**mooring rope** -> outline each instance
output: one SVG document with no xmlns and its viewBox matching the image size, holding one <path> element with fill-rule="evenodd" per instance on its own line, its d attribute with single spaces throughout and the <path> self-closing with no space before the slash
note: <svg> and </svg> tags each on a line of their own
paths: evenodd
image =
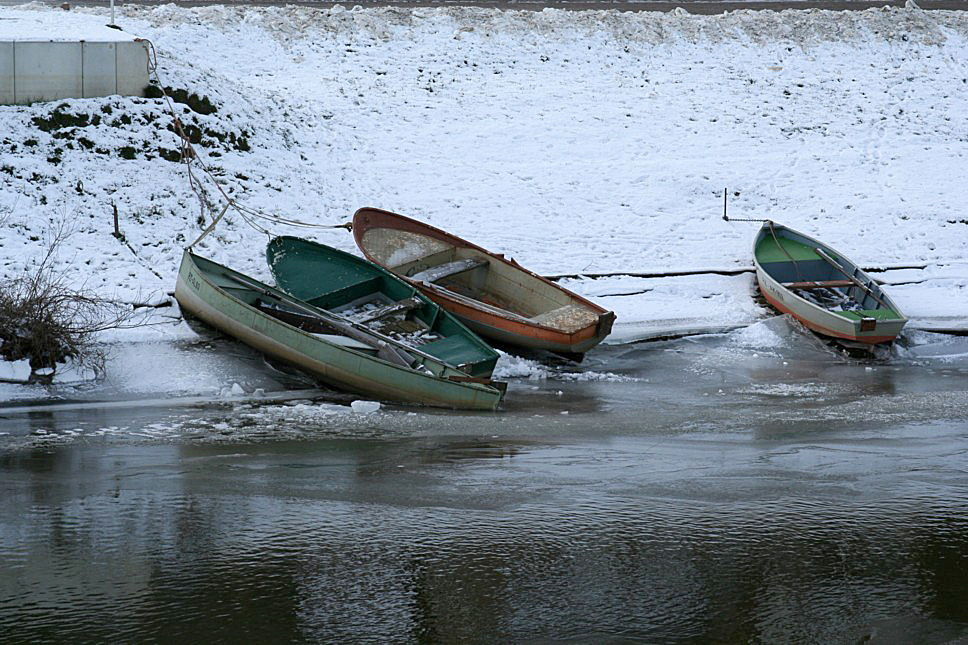
<svg viewBox="0 0 968 645">
<path fill-rule="evenodd" d="M 773 221 L 768 219 L 740 218 L 732 218 L 727 216 L 727 189 L 724 189 L 724 197 L 723 220 L 729 222 L 754 222 L 765 223 L 768 227 L 775 243 L 790 260 L 793 263 L 799 283 L 803 281 L 802 275 L 800 271 L 798 263 L 780 242 L 776 234 Z"/>
<path fill-rule="evenodd" d="M 798 262 L 794 259 L 787 249 L 781 244 L 777 236 L 774 228 L 774 224 L 772 221 L 768 221 L 768 226 L 776 245 L 780 248 L 793 264 L 797 275 L 798 282 L 803 282 L 803 278 L 799 268 Z"/>
<path fill-rule="evenodd" d="M 728 189 L 724 188 L 724 195 L 723 220 L 729 222 L 756 222 L 765 223 L 771 221 L 767 219 L 735 218 L 729 217 L 727 214 L 727 197 Z"/>
<path fill-rule="evenodd" d="M 271 237 L 271 232 L 259 220 L 282 226 L 325 229 L 344 228 L 351 231 L 351 223 L 332 225 L 317 224 L 269 213 L 240 204 L 235 198 L 230 196 L 208 167 L 202 163 L 176 112 L 173 99 L 168 95 L 160 79 L 157 52 L 152 42 L 147 39 L 137 39 L 141 42 L 147 43 L 149 49 L 148 64 L 149 75 L 156 84 L 167 104 L 179 142 L 181 161 L 185 164 L 189 185 L 199 201 L 203 222 L 208 211 L 214 211 L 214 205 L 210 203 L 202 182 L 193 169 L 193 162 L 215 187 L 225 201 L 225 205 L 196 239 L 186 248 L 190 249 L 212 232 L 230 208 L 239 214 L 243 221 L 254 229 Z"/>
</svg>

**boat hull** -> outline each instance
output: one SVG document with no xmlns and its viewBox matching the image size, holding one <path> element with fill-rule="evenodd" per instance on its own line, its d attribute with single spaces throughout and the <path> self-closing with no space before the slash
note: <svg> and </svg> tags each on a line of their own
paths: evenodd
<svg viewBox="0 0 968 645">
<path fill-rule="evenodd" d="M 504 345 L 563 354 L 572 354 L 574 358 L 580 359 L 582 355 L 600 343 L 611 331 L 614 315 L 610 311 L 600 325 L 590 326 L 572 334 L 568 334 L 520 322 L 471 306 L 428 288 L 415 284 L 425 295 L 449 312 L 473 331 L 485 338 Z"/>
<path fill-rule="evenodd" d="M 409 282 L 480 335 L 507 346 L 554 352 L 578 359 L 608 336 L 615 319 L 615 314 L 591 302 L 497 254 L 421 222 L 390 212 L 372 208 L 362 208 L 354 215 L 353 230 L 357 245 L 369 260 L 388 269 Z M 527 302 L 529 298 L 555 300 L 560 309 L 570 308 L 585 320 L 583 324 L 558 327 L 540 321 L 541 315 L 529 315 L 467 297 L 429 283 L 413 279 L 375 252 L 367 242 L 367 233 L 377 229 L 385 229 L 404 235 L 423 237 L 439 245 L 429 250 L 453 249 L 471 256 L 486 258 L 492 270 L 505 284 L 513 283 L 511 301 Z"/>
<path fill-rule="evenodd" d="M 232 296 L 224 289 L 212 283 L 197 266 L 191 253 L 186 250 L 179 272 L 175 293 L 179 306 L 187 313 L 274 359 L 294 365 L 325 384 L 379 400 L 474 410 L 495 410 L 503 394 L 498 388 L 481 383 L 451 380 L 394 365 L 371 355 L 328 342 L 281 321 Z M 464 378 L 458 371 L 449 368 L 446 375 Z"/>
<path fill-rule="evenodd" d="M 872 345 L 894 341 L 906 323 L 906 318 L 900 315 L 883 319 L 868 318 L 866 322 L 859 319 L 853 319 L 820 306 L 800 296 L 764 268 L 757 254 L 757 249 L 769 229 L 764 225 L 754 243 L 754 262 L 759 291 L 771 306 L 782 313 L 790 315 L 812 331 L 834 338 Z M 835 258 L 847 268 L 849 273 L 862 282 L 874 283 L 869 277 L 841 254 L 815 239 L 793 230 L 773 223 L 774 230 L 770 235 L 788 236 L 809 248 L 818 249 Z M 887 295 L 877 289 L 875 295 L 895 313 L 897 308 Z M 800 259 L 805 264 L 816 260 Z M 837 274 L 836 270 L 830 269 L 832 274 Z M 865 323 L 870 328 L 864 329 Z"/>
</svg>

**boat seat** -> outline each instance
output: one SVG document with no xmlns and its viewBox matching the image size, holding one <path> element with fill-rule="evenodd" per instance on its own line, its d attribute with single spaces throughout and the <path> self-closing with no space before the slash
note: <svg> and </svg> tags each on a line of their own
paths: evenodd
<svg viewBox="0 0 968 645">
<path fill-rule="evenodd" d="M 336 289 L 317 295 L 299 292 L 292 294 L 312 306 L 322 309 L 329 309 L 341 306 L 352 301 L 380 291 L 383 279 L 381 275 L 372 277 L 345 284 Z"/>
<path fill-rule="evenodd" d="M 598 315 L 587 308 L 573 303 L 570 303 L 564 306 L 548 311 L 530 318 L 531 322 L 556 329 L 565 333 L 573 333 L 589 325 L 597 323 Z"/>
<path fill-rule="evenodd" d="M 377 353 L 377 348 L 362 342 L 343 335 L 320 333 L 313 333 L 313 336 L 339 346 L 360 351 L 366 351 L 372 353 Z"/>
<path fill-rule="evenodd" d="M 482 258 L 469 258 L 458 260 L 435 266 L 409 276 L 413 281 L 434 283 L 445 278 L 454 276 L 476 268 L 489 265 L 489 261 Z"/>
<path fill-rule="evenodd" d="M 372 322 L 401 312 L 408 312 L 426 304 L 418 298 L 412 297 L 383 306 L 371 312 L 357 322 L 364 324 Z"/>
<path fill-rule="evenodd" d="M 813 289 L 828 288 L 847 287 L 854 286 L 853 282 L 849 280 L 828 280 L 824 281 L 807 281 L 789 282 L 781 283 L 783 287 L 791 289 Z"/>
</svg>

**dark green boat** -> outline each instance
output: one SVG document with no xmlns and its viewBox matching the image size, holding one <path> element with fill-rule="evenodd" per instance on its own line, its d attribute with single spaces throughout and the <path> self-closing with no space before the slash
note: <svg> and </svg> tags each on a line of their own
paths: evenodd
<svg viewBox="0 0 968 645">
<path fill-rule="evenodd" d="M 460 322 L 412 286 L 381 267 L 361 258 L 327 246 L 299 238 L 284 236 L 271 240 L 266 251 L 268 263 L 279 288 L 308 304 L 364 325 L 405 345 L 413 347 L 472 376 L 485 378 L 491 375 L 498 357 L 494 350 Z"/>
</svg>

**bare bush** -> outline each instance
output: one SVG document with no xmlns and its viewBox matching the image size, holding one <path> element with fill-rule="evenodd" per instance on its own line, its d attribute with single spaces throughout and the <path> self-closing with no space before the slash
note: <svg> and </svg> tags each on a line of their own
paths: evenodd
<svg viewBox="0 0 968 645">
<path fill-rule="evenodd" d="M 103 372 L 105 353 L 95 342 L 95 333 L 121 327 L 131 318 L 133 311 L 130 305 L 104 299 L 89 291 L 71 287 L 64 278 L 56 272 L 55 261 L 57 249 L 70 233 L 62 225 L 51 237 L 45 254 L 39 263 L 8 283 L 0 285 L 0 359 L 11 361 L 28 360 L 31 368 L 30 382 L 50 382 L 58 365 L 70 360 L 99 374 Z"/>
</svg>

